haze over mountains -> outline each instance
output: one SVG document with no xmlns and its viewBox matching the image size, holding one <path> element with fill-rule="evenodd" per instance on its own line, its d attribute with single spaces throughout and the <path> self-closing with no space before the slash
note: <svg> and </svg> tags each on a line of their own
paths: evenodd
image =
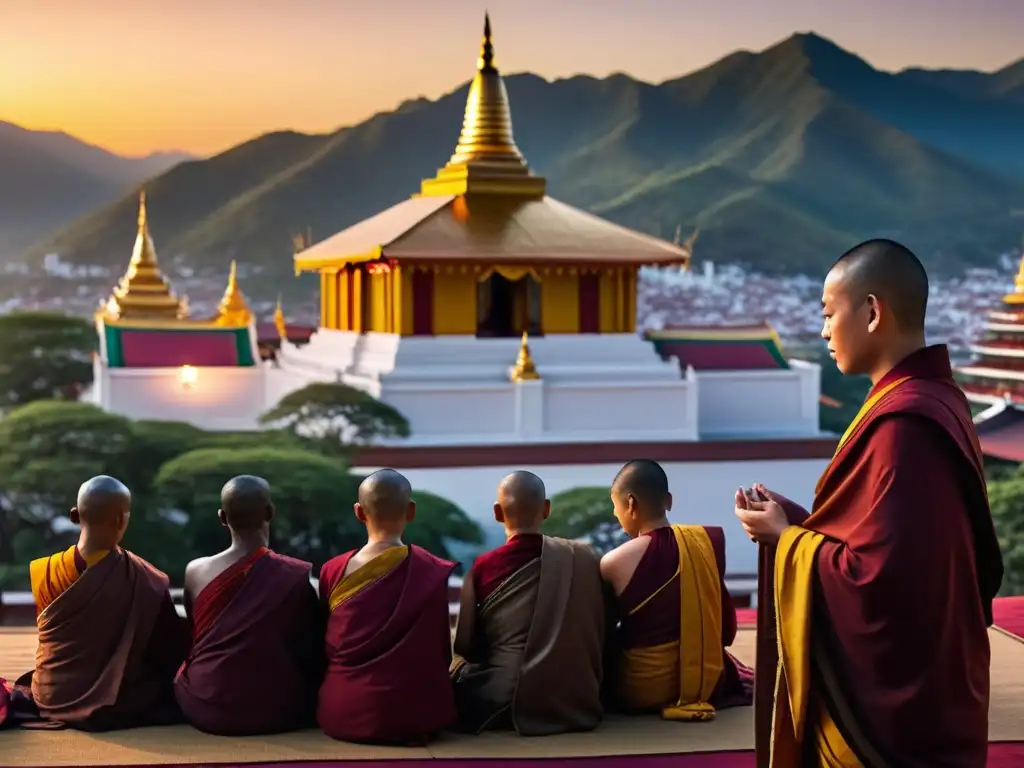
<svg viewBox="0 0 1024 768">
<path fill-rule="evenodd" d="M 885 74 L 820 36 L 800 33 L 760 53 L 737 52 L 698 72 L 654 86 L 620 74 L 601 80 L 585 76 L 549 82 L 529 73 L 506 77 L 516 138 L 534 171 L 548 177 L 548 194 L 640 230 L 670 238 L 677 226 L 702 229 L 697 257 L 744 263 L 765 271 L 822 271 L 843 249 L 868 236 L 888 236 L 906 241 L 935 269 L 985 262 L 1019 243 L 1024 226 L 1024 59 L 995 73 L 911 70 Z M 259 137 L 210 159 L 179 164 L 146 183 L 151 231 L 164 258 L 182 254 L 190 264 L 223 272 L 230 258 L 263 265 L 269 278 L 291 274 L 291 234 L 311 228 L 316 241 L 407 197 L 450 156 L 458 136 L 467 89 L 465 85 L 436 101 L 417 100 L 330 135 L 275 133 Z M 136 192 L 132 192 L 40 241 L 31 256 L 52 252 L 79 263 L 124 265 L 135 233 Z M 51 182 L 31 177 L 41 200 Z"/>
<path fill-rule="evenodd" d="M 31 131 L 0 120 L 0 259 L 27 247 L 72 220 L 116 200 L 127 191 L 146 179 L 159 174 L 176 164 L 192 157 L 183 153 L 156 153 L 140 158 L 122 157 L 59 132 Z"/>
</svg>

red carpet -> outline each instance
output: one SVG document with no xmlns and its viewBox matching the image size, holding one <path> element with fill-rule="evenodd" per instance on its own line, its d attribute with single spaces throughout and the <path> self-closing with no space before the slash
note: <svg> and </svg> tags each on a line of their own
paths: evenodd
<svg viewBox="0 0 1024 768">
<path fill-rule="evenodd" d="M 996 599 L 993 606 L 994 620 L 996 626 L 1024 640 L 1024 596 L 1017 596 Z"/>
<path fill-rule="evenodd" d="M 526 768 L 533 765 L 556 762 L 570 765 L 574 768 L 754 768 L 755 760 L 753 751 L 661 755 L 534 759 L 466 759 L 398 760 L 376 761 L 372 760 L 313 762 L 294 761 L 288 762 L 233 764 L 192 764 L 191 768 L 314 768 L 426 768 L 431 765 L 440 768 Z M 1024 742 L 1006 742 L 990 744 L 987 768 L 1018 768 L 1024 765 Z M 126 768 L 168 768 L 168 766 L 131 766 Z"/>
</svg>

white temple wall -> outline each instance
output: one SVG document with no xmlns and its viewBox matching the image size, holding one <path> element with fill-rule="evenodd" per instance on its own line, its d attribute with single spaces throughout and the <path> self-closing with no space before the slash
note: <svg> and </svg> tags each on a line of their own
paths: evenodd
<svg viewBox="0 0 1024 768">
<path fill-rule="evenodd" d="M 757 568 L 757 549 L 746 536 L 734 514 L 734 495 L 737 488 L 760 482 L 808 508 L 812 503 L 814 486 L 828 463 L 826 459 L 801 460 L 684 462 L 662 464 L 669 478 L 674 503 L 670 517 L 673 522 L 721 526 L 726 532 L 727 571 L 731 574 L 754 574 Z M 532 471 L 544 480 L 549 497 L 563 491 L 582 486 L 608 487 L 621 465 L 615 464 L 573 465 L 553 465 L 459 468 L 401 469 L 414 488 L 431 492 L 453 501 L 485 529 L 489 547 L 503 540 L 502 528 L 493 519 L 492 509 L 497 485 L 505 475 L 520 469 Z M 359 467 L 356 472 L 370 472 L 380 467 Z"/>
<path fill-rule="evenodd" d="M 258 429 L 258 417 L 266 410 L 267 390 L 263 367 L 194 367 L 195 381 L 183 383 L 181 368 L 113 369 L 101 366 L 97 367 L 92 400 L 103 409 L 129 418 L 187 422 L 204 429 L 219 431 Z"/>
</svg>

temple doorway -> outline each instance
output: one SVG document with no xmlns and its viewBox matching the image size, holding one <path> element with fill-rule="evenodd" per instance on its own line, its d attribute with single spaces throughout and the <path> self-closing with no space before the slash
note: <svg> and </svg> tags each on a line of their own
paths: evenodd
<svg viewBox="0 0 1024 768">
<path fill-rule="evenodd" d="M 489 277 L 478 283 L 477 304 L 477 336 L 497 338 L 504 337 L 518 337 L 525 331 L 534 336 L 541 334 L 540 301 L 540 283 L 528 274 L 513 282 L 494 271 Z"/>
</svg>

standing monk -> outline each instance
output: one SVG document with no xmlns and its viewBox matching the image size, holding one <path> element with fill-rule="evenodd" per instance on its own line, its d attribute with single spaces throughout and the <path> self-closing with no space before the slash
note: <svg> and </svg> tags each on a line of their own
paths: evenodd
<svg viewBox="0 0 1024 768">
<path fill-rule="evenodd" d="M 921 264 L 907 248 L 883 239 L 861 244 L 840 258 L 827 276 L 823 292 L 824 338 L 842 374 L 868 374 L 873 384 L 867 400 L 841 440 L 816 489 L 812 514 L 760 486 L 755 489 L 770 501 L 758 501 L 741 491 L 736 493 L 736 512 L 751 538 L 765 545 L 765 575 L 774 574 L 759 596 L 759 610 L 771 611 L 774 599 L 781 667 L 771 719 L 761 706 L 761 691 L 774 682 L 777 664 L 763 665 L 771 646 L 758 649 L 759 762 L 775 766 L 822 765 L 842 766 L 981 767 L 987 762 L 991 604 L 1002 579 L 1002 565 L 988 505 L 981 453 L 966 400 L 953 379 L 946 346 L 925 347 L 924 324 L 929 281 Z M 771 642 L 766 626 L 758 639 Z"/>
<path fill-rule="evenodd" d="M 269 483 L 260 477 L 238 475 L 223 486 L 218 518 L 231 534 L 231 546 L 219 554 L 191 561 L 185 569 L 185 603 L 193 634 L 192 650 L 175 679 L 175 695 L 185 717 L 197 729 L 219 735 L 255 735 L 276 733 L 312 725 L 316 692 L 323 670 L 323 625 L 317 593 L 310 582 L 310 563 L 277 554 L 269 549 L 269 527 L 274 511 Z"/>
<path fill-rule="evenodd" d="M 514 728 L 519 734 L 533 736 L 595 729 L 602 719 L 601 684 L 605 626 L 604 598 L 598 557 L 587 545 L 541 535 L 541 526 L 551 510 L 542 480 L 532 473 L 520 471 L 507 476 L 499 486 L 494 518 L 505 526 L 508 543 L 478 558 L 463 585 L 455 643 L 456 658 L 452 671 L 461 728 L 472 731 Z"/>
<path fill-rule="evenodd" d="M 168 577 L 144 560 L 118 546 L 129 522 L 131 498 L 129 490 L 115 478 L 100 475 L 82 485 L 69 519 L 82 528 L 77 546 L 29 564 L 32 589 L 37 608 L 38 645 L 35 669 L 17 683 L 29 687 L 42 719 L 83 730 L 108 730 L 172 722 L 179 719 L 171 684 L 188 648 L 187 628 L 176 612 L 170 593 Z"/>
<path fill-rule="evenodd" d="M 423 744 L 457 720 L 448 669 L 451 658 L 451 633 L 447 584 L 455 565 L 401 540 L 405 527 L 416 515 L 409 480 L 394 470 L 384 469 L 370 475 L 360 485 L 354 514 L 367 528 L 368 542 L 364 548 L 335 557 L 323 566 L 320 576 L 320 595 L 328 615 L 326 639 L 327 671 L 319 693 L 317 721 L 327 736 L 346 741 L 403 745 Z"/>
<path fill-rule="evenodd" d="M 606 554 L 601 561 L 601 574 L 615 594 L 619 627 L 613 636 L 616 651 L 606 655 L 614 703 L 629 712 L 657 711 L 671 720 L 706 720 L 714 718 L 717 708 L 752 704 L 753 673 L 724 650 L 733 643 L 737 630 L 736 611 L 725 585 L 725 537 L 721 527 L 671 525 L 667 516 L 672 504 L 667 475 L 657 461 L 637 460 L 625 464 L 612 483 L 611 494 L 615 516 L 631 540 Z"/>
</svg>

